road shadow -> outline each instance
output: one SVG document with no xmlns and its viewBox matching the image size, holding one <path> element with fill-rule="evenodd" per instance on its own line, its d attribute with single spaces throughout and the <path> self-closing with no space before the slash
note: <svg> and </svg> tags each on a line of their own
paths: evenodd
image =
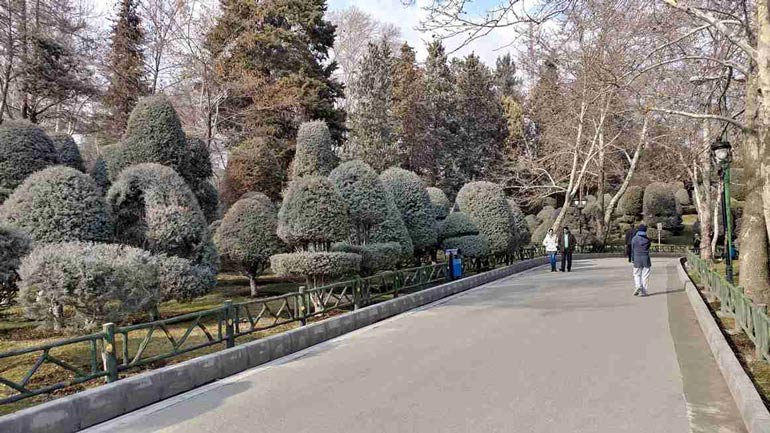
<svg viewBox="0 0 770 433">
<path fill-rule="evenodd" d="M 669 290 L 656 292 L 648 293 L 648 297 L 652 296 L 665 295 L 675 293 L 685 292 L 685 290 L 683 289 L 671 289 Z"/>
</svg>

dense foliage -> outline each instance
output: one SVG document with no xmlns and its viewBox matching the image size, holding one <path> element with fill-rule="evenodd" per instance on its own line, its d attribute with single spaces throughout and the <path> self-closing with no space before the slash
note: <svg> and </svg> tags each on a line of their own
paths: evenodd
<svg viewBox="0 0 770 433">
<path fill-rule="evenodd" d="M 401 216 L 401 213 L 398 208 L 392 194 L 386 190 L 386 195 L 385 220 L 380 224 L 372 229 L 371 237 L 370 241 L 378 243 L 388 243 L 393 242 L 398 243 L 401 247 L 401 257 L 404 261 L 408 261 L 414 254 L 414 246 L 409 232 Z"/>
<path fill-rule="evenodd" d="M 231 151 L 228 158 L 227 167 L 225 172 L 224 189 L 222 193 L 223 201 L 228 204 L 232 204 L 244 194 L 251 191 L 258 191 L 265 194 L 272 200 L 276 201 L 280 200 L 282 188 L 287 177 L 287 173 L 283 159 L 280 153 L 280 145 L 275 139 L 258 137 L 248 140 Z"/>
<path fill-rule="evenodd" d="M 383 222 L 386 216 L 387 198 L 386 192 L 382 183 L 373 169 L 363 161 L 353 160 L 344 163 L 335 168 L 329 175 L 329 179 L 343 200 L 347 205 L 353 229 L 351 235 L 355 244 L 363 244 L 368 242 L 371 235 L 371 230 Z"/>
<path fill-rule="evenodd" d="M 434 215 L 437 220 L 441 220 L 446 219 L 451 209 L 452 205 L 445 193 L 441 189 L 433 187 L 428 187 L 427 189 L 430 199 L 431 203 L 433 206 Z"/>
<path fill-rule="evenodd" d="M 7 306 L 14 298 L 16 291 L 16 283 L 18 279 L 18 269 L 21 262 L 21 258 L 31 251 L 31 240 L 24 232 L 7 226 L 0 225 L 0 307 Z"/>
<path fill-rule="evenodd" d="M 636 217 L 641 216 L 643 211 L 644 193 L 645 195 L 644 189 L 638 186 L 629 186 L 618 202 L 617 210 L 617 214 L 622 215 Z"/>
<path fill-rule="evenodd" d="M 396 269 L 400 261 L 402 252 L 401 245 L 395 242 L 388 242 L 386 243 L 372 243 L 364 245 L 353 245 L 345 243 L 337 243 L 332 246 L 332 251 L 352 253 L 360 256 L 360 272 L 364 275 L 371 275 L 381 271 Z"/>
<path fill-rule="evenodd" d="M 10 121 L 6 120 L 0 126 L 0 188 L 12 190 L 21 184 L 30 174 L 60 162 L 58 152 L 53 142 L 40 127 L 24 121 Z"/>
<path fill-rule="evenodd" d="M 436 244 L 437 238 L 433 208 L 430 197 L 422 180 L 414 173 L 395 167 L 387 170 L 380 175 L 383 184 L 393 197 L 406 227 L 409 232 L 414 248 L 418 252 L 424 252 Z"/>
<path fill-rule="evenodd" d="M 681 208 L 670 185 L 662 183 L 652 183 L 645 189 L 643 205 L 644 219 L 645 223 L 650 227 L 656 227 L 657 223 L 662 223 L 664 230 L 676 233 L 683 229 L 682 221 Z"/>
<path fill-rule="evenodd" d="M 357 254 L 344 252 L 299 252 L 295 253 L 281 254 L 274 255 L 270 258 L 271 268 L 277 275 L 299 278 L 304 278 L 307 284 L 313 287 L 321 285 L 329 279 L 349 275 L 354 275 L 360 271 L 361 256 Z"/>
<path fill-rule="evenodd" d="M 471 182 L 462 187 L 457 196 L 457 202 L 461 211 L 466 212 L 473 222 L 478 226 L 480 234 L 486 237 L 492 254 L 501 254 L 507 252 L 514 241 L 516 235 L 512 230 L 511 222 L 512 218 L 511 211 L 503 190 L 499 185 L 489 182 Z"/>
<path fill-rule="evenodd" d="M 297 133 L 296 146 L 296 151 L 293 163 L 292 173 L 295 178 L 306 176 L 327 176 L 336 167 L 339 162 L 337 157 L 332 150 L 332 140 L 329 129 L 326 123 L 322 121 L 312 121 L 301 124 Z"/>
<path fill-rule="evenodd" d="M 53 135 L 51 138 L 59 155 L 59 162 L 64 165 L 74 168 L 85 173 L 85 169 L 82 157 L 79 149 L 71 135 Z"/>
</svg>

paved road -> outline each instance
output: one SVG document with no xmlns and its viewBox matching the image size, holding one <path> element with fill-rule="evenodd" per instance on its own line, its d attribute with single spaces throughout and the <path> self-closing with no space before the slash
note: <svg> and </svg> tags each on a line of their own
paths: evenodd
<svg viewBox="0 0 770 433">
<path fill-rule="evenodd" d="M 660 259 L 654 261 L 651 294 L 648 298 L 633 298 L 629 265 L 620 259 L 578 261 L 571 274 L 554 274 L 540 268 L 496 282 L 306 350 L 298 354 L 190 392 L 88 430 L 95 432 L 230 432 L 400 432 L 656 432 L 745 432 L 735 407 L 676 278 L 674 260 Z"/>
</svg>

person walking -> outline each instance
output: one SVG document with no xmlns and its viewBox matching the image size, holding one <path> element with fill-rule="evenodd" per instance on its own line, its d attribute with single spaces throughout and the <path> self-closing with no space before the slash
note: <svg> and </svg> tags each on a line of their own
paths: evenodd
<svg viewBox="0 0 770 433">
<path fill-rule="evenodd" d="M 544 239 L 543 244 L 545 248 L 546 254 L 549 256 L 551 268 L 551 272 L 556 272 L 556 256 L 558 251 L 559 243 L 556 235 L 553 230 L 554 229 L 549 229 Z"/>
<path fill-rule="evenodd" d="M 632 240 L 631 247 L 632 249 L 635 287 L 634 296 L 647 296 L 649 285 L 649 279 L 651 272 L 651 267 L 650 248 L 651 242 L 647 236 L 647 229 L 644 224 L 640 224 L 635 235 Z"/>
<path fill-rule="evenodd" d="M 561 267 L 560 271 L 564 272 L 566 267 L 566 272 L 571 272 L 572 261 L 572 257 L 576 244 L 576 239 L 570 231 L 568 227 L 564 227 L 561 235 L 559 241 L 560 251 L 562 255 Z"/>
<path fill-rule="evenodd" d="M 632 225 L 630 229 L 625 233 L 625 243 L 626 245 L 625 250 L 627 258 L 629 263 L 633 263 L 633 256 L 631 250 L 631 243 L 636 233 L 636 228 Z"/>
</svg>

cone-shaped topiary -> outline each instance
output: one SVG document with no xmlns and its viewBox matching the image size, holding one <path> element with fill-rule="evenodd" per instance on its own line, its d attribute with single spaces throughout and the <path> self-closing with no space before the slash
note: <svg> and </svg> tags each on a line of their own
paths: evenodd
<svg viewBox="0 0 770 433">
<path fill-rule="evenodd" d="M 34 173 L 0 206 L 0 221 L 27 232 L 35 242 L 61 242 L 78 240 L 85 241 L 107 241 L 110 236 L 110 223 L 106 206 L 100 191 L 93 180 L 87 175 L 70 167 L 56 166 Z"/>
<path fill-rule="evenodd" d="M 280 252 L 286 248 L 276 233 L 278 224 L 277 210 L 268 197 L 263 194 L 255 193 L 247 196 L 234 203 L 227 212 L 219 224 L 214 239 L 219 252 L 224 258 L 237 265 L 244 274 L 249 278 L 252 297 L 257 295 L 256 279 L 269 265 L 269 257 Z"/>
<path fill-rule="evenodd" d="M 74 168 L 82 172 L 86 172 L 80 151 L 72 136 L 64 134 L 61 134 L 50 137 L 59 154 L 59 160 L 61 164 Z"/>
<path fill-rule="evenodd" d="M 446 195 L 441 189 L 433 187 L 428 187 L 427 189 L 432 205 L 433 205 L 434 215 L 437 220 L 441 220 L 446 219 L 451 209 L 452 205 Z"/>
<path fill-rule="evenodd" d="M 294 178 L 309 176 L 327 176 L 335 167 L 340 162 L 332 150 L 332 139 L 327 124 L 323 121 L 319 120 L 317 121 L 305 122 L 300 125 L 297 135 L 296 142 L 296 151 L 292 167 L 292 173 Z"/>
<path fill-rule="evenodd" d="M 378 243 L 388 243 L 393 242 L 398 243 L 401 247 L 401 260 L 406 262 L 413 257 L 414 249 L 412 241 L 409 232 L 404 223 L 399 210 L 391 193 L 386 190 L 386 216 L 384 221 L 380 224 L 372 229 L 371 241 Z"/>
<path fill-rule="evenodd" d="M 335 168 L 329 175 L 329 179 L 348 207 L 353 230 L 351 234 L 354 244 L 364 244 L 369 242 L 372 228 L 382 223 L 386 218 L 387 197 L 384 187 L 374 170 L 367 164 L 359 160 L 352 160 L 344 163 Z"/>
<path fill-rule="evenodd" d="M 26 121 L 12 121 L 6 120 L 0 126 L 0 188 L 11 190 L 22 184 L 29 175 L 45 168 L 59 163 L 59 155 L 52 141 L 41 128 Z"/>
<path fill-rule="evenodd" d="M 512 214 L 501 186 L 490 182 L 474 182 L 464 185 L 458 194 L 457 202 L 462 212 L 466 212 L 471 219 L 478 227 L 481 235 L 485 236 L 489 245 L 491 254 L 501 254 L 507 252 L 516 235 L 511 229 Z"/>
<path fill-rule="evenodd" d="M 400 168 L 394 167 L 387 170 L 380 175 L 383 184 L 393 197 L 412 240 L 415 251 L 422 253 L 426 252 L 437 243 L 437 231 L 435 225 L 435 217 L 429 195 L 423 182 L 415 173 Z"/>
<path fill-rule="evenodd" d="M 21 262 L 21 258 L 31 251 L 31 239 L 23 232 L 8 226 L 4 226 L 0 225 L 0 308 L 9 305 L 12 301 L 16 292 L 16 283 L 18 279 L 18 274 L 17 272 Z"/>
<path fill-rule="evenodd" d="M 643 211 L 643 207 L 644 189 L 638 186 L 629 186 L 618 202 L 616 214 L 620 215 L 631 216 L 635 217 L 641 216 Z"/>
<path fill-rule="evenodd" d="M 224 186 L 222 194 L 225 204 L 231 204 L 240 199 L 243 194 L 253 191 L 257 191 L 266 194 L 273 202 L 281 199 L 281 190 L 287 175 L 282 159 L 278 152 L 280 145 L 276 140 L 271 138 L 255 137 L 241 144 L 230 152 L 225 173 Z"/>
<path fill-rule="evenodd" d="M 656 227 L 657 223 L 662 223 L 664 230 L 676 233 L 683 229 L 681 207 L 677 202 L 674 192 L 670 185 L 658 182 L 648 185 L 644 193 L 643 209 L 644 211 L 644 221 L 650 227 Z"/>
<path fill-rule="evenodd" d="M 291 182 L 286 190 L 278 218 L 278 236 L 291 247 L 307 251 L 327 251 L 332 243 L 345 240 L 350 232 L 350 219 L 347 206 L 330 181 L 324 177 L 311 176 L 297 179 Z"/>
</svg>

